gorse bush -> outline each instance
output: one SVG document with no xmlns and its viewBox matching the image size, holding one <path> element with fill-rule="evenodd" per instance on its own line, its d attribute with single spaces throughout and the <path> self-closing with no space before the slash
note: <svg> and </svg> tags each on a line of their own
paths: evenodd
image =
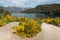
<svg viewBox="0 0 60 40">
<path fill-rule="evenodd" d="M 0 17 L 0 26 L 3 26 L 8 23 L 13 22 L 17 19 L 12 16 L 8 14 L 5 16 Z"/>
<path fill-rule="evenodd" d="M 60 27 L 60 18 L 59 17 L 53 18 L 48 18 L 50 17 L 46 18 L 39 21 L 44 22 L 55 25 L 59 27 Z"/>
<path fill-rule="evenodd" d="M 22 37 L 33 37 L 34 36 L 41 31 L 40 23 L 36 22 L 38 21 L 34 19 L 25 18 L 24 16 L 24 18 L 20 18 L 18 19 L 20 24 L 19 25 L 14 27 L 13 33 L 14 33 Z"/>
<path fill-rule="evenodd" d="M 0 26 L 2 26 L 6 24 L 6 22 L 2 20 L 0 20 Z"/>
</svg>

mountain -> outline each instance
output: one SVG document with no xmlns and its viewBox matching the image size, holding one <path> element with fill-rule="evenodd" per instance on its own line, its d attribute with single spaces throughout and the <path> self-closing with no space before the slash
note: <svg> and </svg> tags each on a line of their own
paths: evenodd
<svg viewBox="0 0 60 40">
<path fill-rule="evenodd" d="M 4 7 L 5 10 L 7 10 L 12 13 L 18 13 L 22 12 L 26 9 L 28 8 L 16 7 L 12 6 L 14 7 Z"/>
<path fill-rule="evenodd" d="M 34 8 L 29 9 L 24 11 L 24 13 L 41 13 L 53 15 L 53 14 L 58 15 L 60 15 L 60 4 L 59 3 L 55 3 L 53 4 L 49 4 L 39 5 Z"/>
</svg>

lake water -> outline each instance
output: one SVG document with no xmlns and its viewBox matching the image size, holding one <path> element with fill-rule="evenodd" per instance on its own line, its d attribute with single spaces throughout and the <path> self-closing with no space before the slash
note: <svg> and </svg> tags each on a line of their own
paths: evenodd
<svg viewBox="0 0 60 40">
<path fill-rule="evenodd" d="M 35 18 L 47 17 L 49 16 L 50 17 L 49 15 L 47 14 L 39 13 L 41 14 L 35 13 L 12 13 L 11 12 L 12 16 L 16 17 L 20 17 L 25 16 L 29 18 Z M 55 17 L 56 16 L 51 16 L 51 17 Z M 37 16 L 38 16 L 39 17 L 37 17 Z"/>
<path fill-rule="evenodd" d="M 31 18 L 36 18 L 37 14 L 31 13 L 32 14 L 26 13 L 12 13 L 11 12 L 12 16 L 17 17 L 25 16 Z"/>
</svg>

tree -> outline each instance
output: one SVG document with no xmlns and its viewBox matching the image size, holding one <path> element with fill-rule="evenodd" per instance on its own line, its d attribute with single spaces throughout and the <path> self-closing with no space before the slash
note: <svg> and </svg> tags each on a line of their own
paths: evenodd
<svg viewBox="0 0 60 40">
<path fill-rule="evenodd" d="M 11 15 L 10 12 L 9 13 L 6 9 L 3 16 L 5 17 L 7 15 Z"/>
<path fill-rule="evenodd" d="M 0 14 L 4 13 L 4 9 L 1 5 L 0 8 Z"/>
</svg>

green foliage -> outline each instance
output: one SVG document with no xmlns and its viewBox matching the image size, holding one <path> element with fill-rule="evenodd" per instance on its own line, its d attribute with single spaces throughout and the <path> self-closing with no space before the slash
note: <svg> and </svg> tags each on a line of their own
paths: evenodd
<svg viewBox="0 0 60 40">
<path fill-rule="evenodd" d="M 51 15 L 55 15 L 55 13 L 59 15 L 60 11 L 60 4 L 47 4 L 45 5 L 38 5 L 37 7 L 30 9 L 23 11 L 26 13 L 42 13 Z"/>
<path fill-rule="evenodd" d="M 1 5 L 0 7 L 0 13 L 3 13 L 4 11 L 4 9 Z"/>
</svg>

